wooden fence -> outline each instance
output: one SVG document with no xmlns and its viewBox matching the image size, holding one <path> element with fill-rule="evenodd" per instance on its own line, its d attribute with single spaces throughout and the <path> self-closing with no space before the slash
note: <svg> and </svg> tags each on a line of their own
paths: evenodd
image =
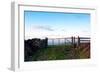
<svg viewBox="0 0 100 73">
<path fill-rule="evenodd" d="M 81 37 L 77 36 L 79 37 L 75 37 L 71 36 L 73 37 L 61 38 L 48 38 L 48 40 L 51 40 L 51 45 L 63 45 L 61 44 L 66 45 L 70 44 L 74 46 L 79 46 L 81 42 L 82 43 L 90 43 L 90 38 L 88 37 Z M 58 44 L 56 44 L 55 40 L 58 40 Z M 61 41 L 63 38 L 63 44 Z M 49 44 L 48 43 L 48 45 L 49 45 Z"/>
</svg>

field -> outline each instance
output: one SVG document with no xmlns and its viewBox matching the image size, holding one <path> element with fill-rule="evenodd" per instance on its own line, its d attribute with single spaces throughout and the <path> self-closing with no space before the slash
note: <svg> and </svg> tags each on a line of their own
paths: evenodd
<svg viewBox="0 0 100 73">
<path fill-rule="evenodd" d="M 90 44 L 89 43 L 85 44 L 87 43 L 83 44 L 80 44 L 80 46 L 76 48 L 72 48 L 74 47 L 71 45 L 56 45 L 48 46 L 47 48 L 39 49 L 36 53 L 35 51 L 35 55 L 34 53 L 31 58 L 32 58 L 32 61 L 36 61 L 47 60 L 57 60 L 72 59 L 85 59 L 90 58 Z"/>
</svg>

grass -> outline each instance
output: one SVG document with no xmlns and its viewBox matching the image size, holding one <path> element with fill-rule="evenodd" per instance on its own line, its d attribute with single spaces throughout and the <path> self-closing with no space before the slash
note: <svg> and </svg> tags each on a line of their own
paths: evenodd
<svg viewBox="0 0 100 73">
<path fill-rule="evenodd" d="M 32 58 L 34 61 L 45 60 L 57 60 L 70 59 L 74 59 L 79 57 L 76 55 L 75 54 L 75 49 L 73 49 L 71 45 L 66 45 L 68 46 L 62 45 L 55 45 L 53 46 L 49 46 L 46 48 L 39 50 L 38 50 L 36 54 L 32 56 Z"/>
<path fill-rule="evenodd" d="M 90 58 L 89 55 L 90 57 L 89 51 L 90 53 L 90 50 L 86 51 L 88 50 L 84 50 L 86 49 L 81 47 L 75 49 L 75 47 L 74 49 L 72 45 L 52 45 L 54 46 L 49 46 L 46 48 L 41 49 L 37 51 L 33 56 L 32 54 L 32 59 L 33 61 L 37 61 L 50 60 L 58 60 L 71 59 L 85 59 Z"/>
</svg>

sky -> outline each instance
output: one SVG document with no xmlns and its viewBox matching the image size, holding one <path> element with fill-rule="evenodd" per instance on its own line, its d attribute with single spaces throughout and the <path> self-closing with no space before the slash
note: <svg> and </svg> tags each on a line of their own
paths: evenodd
<svg viewBox="0 0 100 73">
<path fill-rule="evenodd" d="M 50 38 L 61 38 L 75 36 L 86 37 L 90 37 L 90 14 L 86 13 L 72 13 L 56 12 L 46 12 L 30 11 L 24 11 L 24 16 L 25 32 L 25 39 L 39 38 L 43 38 L 47 37 Z"/>
</svg>

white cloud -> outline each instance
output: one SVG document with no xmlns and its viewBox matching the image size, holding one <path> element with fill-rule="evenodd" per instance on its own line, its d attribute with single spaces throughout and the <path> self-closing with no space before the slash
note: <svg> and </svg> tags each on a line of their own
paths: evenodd
<svg viewBox="0 0 100 73">
<path fill-rule="evenodd" d="M 49 26 L 32 26 L 32 29 L 42 30 L 49 31 L 54 31 L 54 29 L 53 29 Z"/>
</svg>

